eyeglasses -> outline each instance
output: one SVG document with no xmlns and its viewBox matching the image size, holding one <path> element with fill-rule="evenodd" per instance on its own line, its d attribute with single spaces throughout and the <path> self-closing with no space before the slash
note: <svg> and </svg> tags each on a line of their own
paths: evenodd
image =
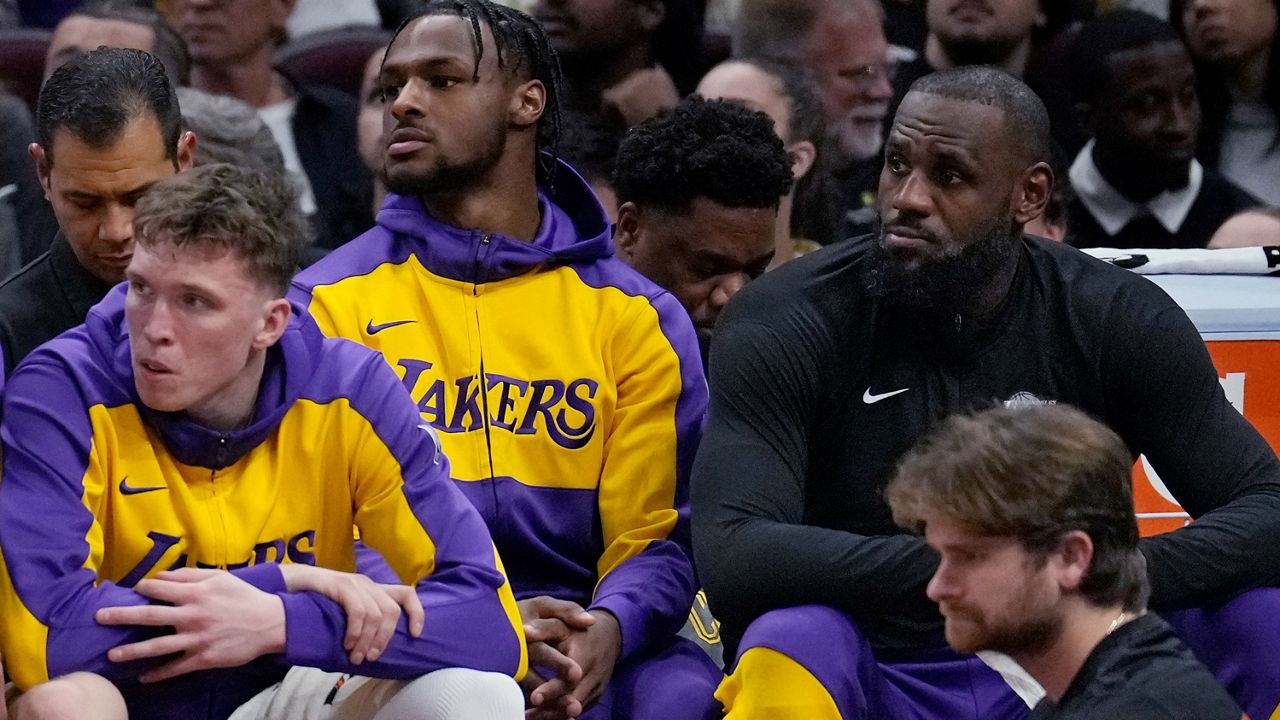
<svg viewBox="0 0 1280 720">
<path fill-rule="evenodd" d="M 873 85 L 882 78 L 891 83 L 897 73 L 897 63 L 891 62 L 872 64 L 842 70 L 838 73 L 840 77 L 862 87 L 868 87 Z"/>
</svg>

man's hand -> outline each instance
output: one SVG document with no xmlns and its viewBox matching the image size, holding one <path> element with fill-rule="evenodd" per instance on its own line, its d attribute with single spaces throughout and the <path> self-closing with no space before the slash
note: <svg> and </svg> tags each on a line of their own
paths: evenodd
<svg viewBox="0 0 1280 720">
<path fill-rule="evenodd" d="M 541 596 L 518 602 L 529 650 L 529 671 L 521 684 L 532 708 L 527 715 L 531 718 L 561 719 L 577 717 L 584 707 L 571 693 L 572 687 L 582 678 L 583 672 L 579 664 L 559 650 L 557 645 L 576 633 L 583 632 L 597 621 L 577 603 L 546 596 Z M 550 671 L 551 678 L 544 677 L 539 671 Z"/>
<path fill-rule="evenodd" d="M 142 683 L 156 682 L 199 670 L 241 666 L 263 655 L 282 652 L 285 647 L 286 630 L 283 603 L 278 596 L 261 591 L 226 571 L 184 568 L 160 573 L 153 579 L 144 579 L 136 584 L 135 591 L 153 600 L 173 604 L 112 607 L 98 610 L 95 619 L 102 625 L 129 625 L 174 628 L 175 633 L 113 648 L 107 654 L 112 662 L 123 662 L 178 654 L 176 658 L 140 675 Z"/>
<path fill-rule="evenodd" d="M 619 623 L 613 614 L 604 610 L 594 610 L 590 613 L 597 621 L 584 631 L 573 634 L 560 644 L 560 650 L 581 667 L 583 672 L 582 678 L 572 688 L 571 695 L 585 708 L 595 701 L 607 686 L 621 651 L 621 632 Z"/>
<path fill-rule="evenodd" d="M 407 616 L 408 630 L 413 637 L 420 637 L 424 624 L 424 610 L 415 589 L 404 585 L 380 584 L 361 574 L 343 572 L 300 564 L 283 564 L 281 570 L 287 589 L 291 592 L 309 591 L 322 594 L 340 605 L 348 616 L 344 645 L 352 664 L 358 665 L 367 660 L 376 660 L 385 650 L 395 631 L 402 608 Z"/>
</svg>

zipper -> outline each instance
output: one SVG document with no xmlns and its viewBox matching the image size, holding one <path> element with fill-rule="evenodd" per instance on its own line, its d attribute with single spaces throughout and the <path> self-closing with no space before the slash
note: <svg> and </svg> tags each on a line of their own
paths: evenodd
<svg viewBox="0 0 1280 720">
<path fill-rule="evenodd" d="M 218 567 L 225 569 L 227 565 L 228 546 L 226 520 L 222 501 L 218 496 L 216 480 L 218 470 L 210 470 L 210 490 L 221 533 L 218 539 L 217 548 L 217 563 Z M 228 441 L 228 434 L 223 434 L 219 436 L 216 461 L 219 466 L 225 466 Z"/>
<path fill-rule="evenodd" d="M 481 321 L 478 303 L 478 288 L 487 278 L 487 267 L 485 263 L 491 250 L 492 237 L 490 233 L 483 233 L 477 250 L 473 286 L 473 298 L 477 298 L 474 305 L 475 323 L 480 352 L 478 385 L 486 454 L 491 481 L 496 474 L 493 457 L 491 428 L 487 393 L 488 391 L 484 349 L 481 330 Z M 490 486 L 494 519 L 498 518 L 498 496 L 495 482 L 491 482 Z"/>
<path fill-rule="evenodd" d="M 957 313 L 954 318 L 955 330 L 956 334 L 961 334 L 963 327 L 963 322 L 961 314 Z"/>
</svg>

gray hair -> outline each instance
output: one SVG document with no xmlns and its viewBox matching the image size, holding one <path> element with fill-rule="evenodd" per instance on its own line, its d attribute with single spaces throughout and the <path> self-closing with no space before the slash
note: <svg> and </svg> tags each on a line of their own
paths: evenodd
<svg viewBox="0 0 1280 720">
<path fill-rule="evenodd" d="M 216 163 L 226 163 L 268 171 L 280 176 L 286 175 L 282 153 L 268 127 L 251 106 L 231 97 L 214 95 L 188 87 L 179 87 L 177 91 L 184 127 L 196 133 L 197 139 L 193 163 L 198 166 Z"/>
</svg>

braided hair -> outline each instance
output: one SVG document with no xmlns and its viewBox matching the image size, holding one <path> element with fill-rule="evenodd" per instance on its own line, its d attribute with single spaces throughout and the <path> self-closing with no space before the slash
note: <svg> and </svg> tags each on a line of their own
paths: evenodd
<svg viewBox="0 0 1280 720">
<path fill-rule="evenodd" d="M 472 80 L 478 80 L 480 63 L 483 57 L 482 24 L 489 27 L 495 39 L 498 67 L 514 75 L 521 74 L 542 83 L 546 91 L 545 110 L 537 125 L 538 161 L 548 180 L 548 184 L 553 184 L 562 124 L 560 105 L 562 78 L 558 57 L 541 25 L 528 15 L 516 9 L 487 0 L 429 0 L 418 5 L 397 27 L 384 53 L 383 61 L 397 37 L 409 24 L 423 17 L 436 16 L 457 16 L 469 21 L 472 31 L 472 40 L 475 56 Z"/>
</svg>

